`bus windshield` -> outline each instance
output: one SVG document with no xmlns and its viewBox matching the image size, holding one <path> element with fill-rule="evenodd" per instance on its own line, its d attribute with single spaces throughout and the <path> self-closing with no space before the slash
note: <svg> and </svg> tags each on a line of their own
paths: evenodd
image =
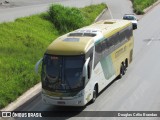
<svg viewBox="0 0 160 120">
<path fill-rule="evenodd" d="M 42 86 L 45 90 L 46 89 L 53 91 L 61 91 L 65 92 L 75 90 L 79 90 L 83 88 L 82 74 L 84 62 L 84 56 L 60 56 L 44 55 L 42 66 L 42 78 L 41 76 L 42 82 Z"/>
</svg>

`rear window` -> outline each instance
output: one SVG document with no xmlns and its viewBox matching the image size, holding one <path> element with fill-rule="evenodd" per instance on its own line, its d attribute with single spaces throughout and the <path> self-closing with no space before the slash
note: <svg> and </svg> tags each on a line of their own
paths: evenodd
<svg viewBox="0 0 160 120">
<path fill-rule="evenodd" d="M 123 19 L 126 20 L 135 20 L 135 17 L 133 16 L 124 16 Z"/>
</svg>

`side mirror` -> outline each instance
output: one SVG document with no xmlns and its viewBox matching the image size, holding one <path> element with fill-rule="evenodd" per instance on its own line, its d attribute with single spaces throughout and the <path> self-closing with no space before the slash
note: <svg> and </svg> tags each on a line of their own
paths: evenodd
<svg viewBox="0 0 160 120">
<path fill-rule="evenodd" d="M 83 78 L 85 81 L 85 83 L 87 83 L 89 75 L 88 74 L 88 66 L 90 59 L 91 58 L 88 58 L 85 63 L 83 67 Z"/>
<path fill-rule="evenodd" d="M 36 64 L 35 67 L 35 73 L 38 74 L 38 70 L 39 66 L 41 63 L 43 59 L 42 57 Z"/>
<path fill-rule="evenodd" d="M 91 76 L 89 75 L 91 75 L 90 71 L 90 67 L 88 63 L 88 69 L 87 67 L 88 74 L 88 78 L 89 80 Z"/>
</svg>

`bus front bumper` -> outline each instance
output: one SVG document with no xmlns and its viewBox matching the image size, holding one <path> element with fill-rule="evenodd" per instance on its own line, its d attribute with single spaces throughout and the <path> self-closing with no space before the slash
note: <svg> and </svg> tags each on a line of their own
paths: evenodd
<svg viewBox="0 0 160 120">
<path fill-rule="evenodd" d="M 63 98 L 59 99 L 61 98 L 58 99 L 47 95 L 42 93 L 42 99 L 43 103 L 48 104 L 59 106 L 83 106 L 87 103 L 84 102 L 84 98 L 83 97 L 75 98 L 73 96 L 73 99 L 67 99 Z"/>
</svg>

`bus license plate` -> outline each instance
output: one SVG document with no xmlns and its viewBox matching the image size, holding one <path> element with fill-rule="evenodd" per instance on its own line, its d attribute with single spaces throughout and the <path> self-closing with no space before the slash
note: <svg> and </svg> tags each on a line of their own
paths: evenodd
<svg viewBox="0 0 160 120">
<path fill-rule="evenodd" d="M 59 101 L 56 103 L 61 104 L 65 104 L 65 102 L 63 101 Z"/>
</svg>

